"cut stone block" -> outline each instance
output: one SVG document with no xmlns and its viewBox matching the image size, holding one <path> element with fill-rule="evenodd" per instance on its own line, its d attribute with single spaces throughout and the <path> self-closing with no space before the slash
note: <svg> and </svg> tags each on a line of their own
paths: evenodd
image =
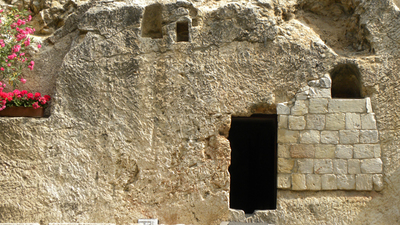
<svg viewBox="0 0 400 225">
<path fill-rule="evenodd" d="M 321 176 L 322 180 L 322 190 L 336 190 L 337 188 L 336 175 L 332 174 L 326 174 Z"/>
<path fill-rule="evenodd" d="M 337 188 L 340 190 L 355 190 L 356 187 L 355 182 L 355 175 L 338 175 L 336 176 L 337 182 Z"/>
<path fill-rule="evenodd" d="M 368 113 L 372 113 L 373 112 L 372 109 L 372 105 L 369 97 L 367 97 L 365 98 L 366 102 L 366 112 Z"/>
<path fill-rule="evenodd" d="M 366 103 L 365 99 L 330 99 L 328 105 L 328 112 L 336 112 L 355 113 L 366 113 Z"/>
<path fill-rule="evenodd" d="M 301 144 L 295 144 L 290 147 L 290 154 L 292 158 L 314 158 L 315 154 L 315 148 L 313 145 Z"/>
<path fill-rule="evenodd" d="M 383 189 L 383 175 L 379 174 L 374 174 L 372 178 L 373 180 L 373 184 L 375 192 L 376 191 L 382 191 Z"/>
<path fill-rule="evenodd" d="M 278 158 L 278 173 L 291 173 L 294 166 L 295 161 L 292 159 Z"/>
<path fill-rule="evenodd" d="M 372 159 L 367 159 L 361 160 L 361 172 L 364 173 L 382 173 L 382 162 L 380 158 L 376 158 Z"/>
<path fill-rule="evenodd" d="M 313 173 L 313 159 L 298 159 L 297 162 L 298 169 L 297 172 L 300 173 L 305 174 L 309 174 Z"/>
<path fill-rule="evenodd" d="M 304 117 L 305 116 L 289 116 L 288 120 L 289 124 L 289 129 L 292 130 L 304 130 L 306 125 L 306 121 Z"/>
<path fill-rule="evenodd" d="M 362 114 L 361 117 L 361 128 L 364 130 L 373 130 L 377 129 L 375 117 L 375 114 L 371 113 L 367 113 L 369 114 Z"/>
<path fill-rule="evenodd" d="M 314 173 L 317 174 L 332 174 L 333 172 L 333 164 L 331 159 L 315 159 L 314 162 Z"/>
<path fill-rule="evenodd" d="M 321 143 L 332 144 L 338 144 L 339 142 L 339 132 L 337 131 L 321 131 Z"/>
<path fill-rule="evenodd" d="M 306 179 L 305 174 L 292 174 L 292 190 L 306 190 Z"/>
<path fill-rule="evenodd" d="M 307 104 L 308 104 L 307 100 L 297 100 L 294 105 L 291 109 L 291 115 L 300 116 L 304 115 L 308 113 L 308 108 Z"/>
<path fill-rule="evenodd" d="M 354 144 L 359 143 L 359 131 L 357 130 L 340 130 L 339 133 L 339 139 L 341 144 Z"/>
<path fill-rule="evenodd" d="M 376 144 L 372 146 L 374 146 L 374 157 L 376 158 L 380 158 L 381 156 L 381 149 L 380 144 Z"/>
<path fill-rule="evenodd" d="M 312 144 L 319 143 L 320 141 L 320 131 L 316 130 L 306 130 L 304 131 L 300 131 L 300 143 L 308 144 Z"/>
<path fill-rule="evenodd" d="M 309 100 L 309 113 L 327 113 L 328 111 L 327 107 L 328 103 L 328 99 L 322 98 L 313 98 Z"/>
<path fill-rule="evenodd" d="M 310 87 L 309 94 L 310 98 L 331 98 L 331 89 L 329 88 Z"/>
<path fill-rule="evenodd" d="M 291 111 L 289 107 L 288 108 L 287 103 L 278 103 L 277 106 L 277 114 L 280 115 L 286 115 L 290 114 L 290 110 Z"/>
<path fill-rule="evenodd" d="M 346 119 L 345 117 L 346 123 L 346 129 L 348 130 L 352 130 L 361 129 L 361 121 L 360 114 L 356 113 L 346 113 Z"/>
<path fill-rule="evenodd" d="M 319 144 L 315 145 L 315 158 L 324 159 L 330 159 L 335 157 L 335 145 L 323 144 Z"/>
<path fill-rule="evenodd" d="M 343 159 L 335 159 L 334 158 L 333 163 L 334 174 L 347 174 L 348 170 L 346 169 L 348 169 L 347 164 L 347 160 Z"/>
<path fill-rule="evenodd" d="M 289 149 L 290 145 L 286 144 L 278 144 L 278 149 L 277 153 L 279 158 L 288 158 L 290 157 L 290 153 Z"/>
<path fill-rule="evenodd" d="M 335 157 L 338 158 L 345 159 L 349 159 L 353 157 L 353 146 L 349 145 L 337 145 L 336 148 L 335 153 Z"/>
<path fill-rule="evenodd" d="M 299 131 L 294 131 L 283 129 L 279 129 L 278 132 L 278 143 L 297 143 L 298 141 L 299 135 Z"/>
<path fill-rule="evenodd" d="M 321 176 L 316 174 L 307 174 L 306 177 L 306 181 L 307 189 L 310 190 L 321 190 Z"/>
<path fill-rule="evenodd" d="M 370 158 L 374 158 L 375 154 L 374 147 L 375 149 L 375 145 L 371 144 L 355 144 L 354 147 L 354 158 L 365 159 Z"/>
<path fill-rule="evenodd" d="M 359 174 L 357 175 L 356 176 L 356 190 L 365 191 L 371 191 L 373 187 L 372 179 L 372 175 L 368 174 Z"/>
<path fill-rule="evenodd" d="M 378 131 L 376 130 L 361 130 L 360 133 L 360 143 L 378 143 Z"/>
<path fill-rule="evenodd" d="M 278 174 L 278 188 L 283 189 L 290 189 L 291 187 L 291 174 Z"/>
<path fill-rule="evenodd" d="M 331 114 L 326 114 L 326 130 L 344 130 L 345 128 L 345 114 L 343 113 L 329 113 Z"/>
<path fill-rule="evenodd" d="M 312 114 L 308 114 L 306 117 L 306 129 L 315 130 L 323 130 L 325 127 L 325 115 Z"/>
<path fill-rule="evenodd" d="M 361 161 L 357 159 L 349 159 L 348 162 L 348 173 L 351 174 L 359 174 L 361 173 L 361 169 L 360 164 L 361 166 Z"/>
<path fill-rule="evenodd" d="M 287 129 L 288 127 L 288 115 L 279 115 L 278 118 L 278 128 L 283 129 Z"/>
</svg>

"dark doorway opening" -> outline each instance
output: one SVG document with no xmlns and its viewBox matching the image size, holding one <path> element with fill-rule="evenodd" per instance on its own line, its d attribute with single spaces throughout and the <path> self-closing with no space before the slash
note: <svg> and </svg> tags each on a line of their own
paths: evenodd
<svg viewBox="0 0 400 225">
<path fill-rule="evenodd" d="M 231 178 L 230 189 L 230 208 L 244 210 L 246 214 L 250 214 L 257 210 L 276 209 L 277 187 L 277 115 L 253 115 L 250 117 L 232 117 L 231 128 L 229 132 L 229 139 L 232 151 L 231 156 L 231 163 L 229 170 Z"/>
<path fill-rule="evenodd" d="M 186 20 L 185 22 L 178 22 L 177 25 L 177 41 L 180 42 L 188 42 L 189 40 L 189 24 Z"/>
<path fill-rule="evenodd" d="M 350 64 L 342 64 L 338 65 L 332 70 L 330 75 L 332 80 L 332 85 L 331 94 L 332 98 L 362 98 L 361 92 L 362 88 L 361 81 L 361 76 L 359 71 L 356 65 Z"/>
</svg>

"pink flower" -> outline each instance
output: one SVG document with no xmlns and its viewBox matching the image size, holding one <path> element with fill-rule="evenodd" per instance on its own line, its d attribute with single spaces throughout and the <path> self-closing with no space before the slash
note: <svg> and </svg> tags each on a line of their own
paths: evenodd
<svg viewBox="0 0 400 225">
<path fill-rule="evenodd" d="M 37 92 L 36 92 L 34 96 L 35 99 L 37 99 L 41 97 L 41 93 Z"/>
<path fill-rule="evenodd" d="M 13 48 L 14 53 L 15 52 L 19 52 L 21 48 L 21 46 L 19 45 L 15 45 Z"/>
<path fill-rule="evenodd" d="M 40 105 L 39 107 L 38 102 L 36 102 L 32 104 L 32 107 L 35 109 L 40 108 Z"/>
<path fill-rule="evenodd" d="M 33 66 L 35 63 L 36 62 L 32 61 L 29 63 Z"/>
<path fill-rule="evenodd" d="M 28 93 L 27 90 L 22 90 L 20 94 L 22 95 L 26 95 Z"/>
<path fill-rule="evenodd" d="M 39 98 L 40 103 L 42 104 L 46 104 L 46 99 L 44 97 L 40 97 L 42 98 Z"/>
<path fill-rule="evenodd" d="M 32 16 L 30 14 L 28 17 L 28 21 L 31 21 L 32 20 Z"/>
<path fill-rule="evenodd" d="M 22 52 L 21 51 L 20 56 L 24 56 L 25 54 L 26 53 Z"/>
<path fill-rule="evenodd" d="M 28 99 L 34 99 L 34 95 L 32 93 L 28 93 L 27 96 Z"/>
<path fill-rule="evenodd" d="M 26 79 L 22 78 L 20 79 L 21 83 L 25 84 L 26 83 Z"/>
<path fill-rule="evenodd" d="M 8 67 L 12 67 L 11 66 L 10 62 L 9 64 L 7 64 Z"/>
<path fill-rule="evenodd" d="M 50 101 L 51 99 L 52 98 L 48 95 L 44 95 L 44 99 L 45 97 L 46 101 Z"/>
<path fill-rule="evenodd" d="M 10 55 L 9 54 L 8 59 L 10 59 L 11 60 L 15 58 L 16 57 L 18 56 L 14 53 Z"/>
<path fill-rule="evenodd" d="M 2 67 L 0 69 L 2 71 L 6 70 Z"/>
<path fill-rule="evenodd" d="M 1 13 L 5 10 L 1 9 L 0 12 Z"/>
<path fill-rule="evenodd" d="M 36 46 L 40 49 L 42 47 L 41 44 L 39 44 Z"/>
</svg>

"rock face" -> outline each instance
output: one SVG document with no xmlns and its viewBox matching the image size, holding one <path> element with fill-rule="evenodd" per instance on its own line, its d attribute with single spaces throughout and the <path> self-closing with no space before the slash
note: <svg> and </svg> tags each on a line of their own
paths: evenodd
<svg viewBox="0 0 400 225">
<path fill-rule="evenodd" d="M 95 1 L 74 5 L 74 1 L 62 2 L 75 6 L 71 13 L 64 7 L 57 16 L 64 15 L 62 24 L 54 26 L 55 32 L 47 38 L 40 53 L 36 55 L 37 71 L 29 75 L 33 81 L 27 88 L 52 94 L 53 100 L 48 118 L 0 118 L 0 222 L 39 222 L 43 224 L 59 222 L 134 224 L 139 218 L 157 218 L 163 224 L 218 224 L 222 221 L 257 222 L 280 224 L 364 224 L 368 223 L 395 224 L 399 215 L 397 208 L 400 194 L 400 170 L 399 166 L 400 126 L 399 80 L 400 64 L 400 17 L 399 2 L 390 0 L 362 1 L 345 0 L 339 1 L 296 0 L 290 1 L 261 0 L 251 1 L 154 1 L 125 2 Z M 277 210 L 259 210 L 247 218 L 242 210 L 229 209 L 229 199 L 231 150 L 228 138 L 231 116 L 249 116 L 256 113 L 279 114 L 278 181 Z M 356 86 L 361 99 L 341 100 L 331 98 L 330 86 L 347 96 L 349 88 Z M 31 1 L 31 9 L 44 10 L 41 2 Z M 56 23 L 57 19 L 49 17 L 48 24 Z"/>
</svg>

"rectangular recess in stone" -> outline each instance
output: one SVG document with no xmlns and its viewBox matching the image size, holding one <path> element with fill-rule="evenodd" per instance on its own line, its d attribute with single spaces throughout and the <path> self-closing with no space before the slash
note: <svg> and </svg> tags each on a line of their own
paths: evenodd
<svg viewBox="0 0 400 225">
<path fill-rule="evenodd" d="M 162 32 L 162 5 L 160 4 L 153 4 L 146 7 L 144 13 L 141 26 L 142 36 L 143 37 L 149 37 L 154 39 L 163 37 Z"/>
<path fill-rule="evenodd" d="M 271 115 L 255 114 L 250 117 L 232 117 L 231 128 L 229 132 L 229 138 L 231 149 L 231 163 L 229 170 L 231 179 L 230 186 L 230 208 L 244 210 L 245 213 L 252 213 L 256 210 L 276 209 L 277 179 L 277 153 L 276 149 L 277 145 L 277 115 Z M 289 173 L 294 164 L 294 160 L 279 158 L 279 169 L 283 172 Z"/>
<path fill-rule="evenodd" d="M 177 22 L 176 26 L 177 30 L 177 41 L 180 42 L 188 42 L 189 40 L 189 23 L 186 21 L 182 22 Z"/>
</svg>

